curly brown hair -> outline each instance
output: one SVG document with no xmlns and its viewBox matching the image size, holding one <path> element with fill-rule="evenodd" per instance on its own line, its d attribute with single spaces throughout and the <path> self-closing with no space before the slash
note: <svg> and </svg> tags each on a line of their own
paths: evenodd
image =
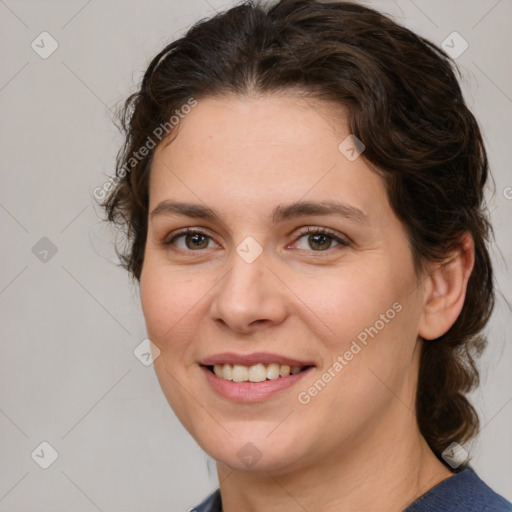
<svg viewBox="0 0 512 512">
<path fill-rule="evenodd" d="M 270 6 L 248 1 L 193 26 L 184 36 L 168 45 L 151 61 L 138 91 L 125 101 L 120 117 L 126 140 L 117 157 L 116 177 L 109 194 L 98 195 L 109 220 L 123 229 L 126 245 L 118 254 L 124 267 L 139 281 L 143 264 L 148 218 L 148 184 L 154 150 L 148 143 L 165 128 L 166 137 L 175 131 L 170 121 L 192 98 L 274 92 L 292 88 L 307 92 L 314 98 L 336 102 L 347 108 L 349 129 L 366 145 L 363 157 L 384 179 L 392 208 L 405 227 L 418 274 L 426 262 L 443 262 L 467 232 L 474 238 L 475 264 L 468 285 L 463 309 L 453 326 L 436 340 L 423 342 L 415 411 L 420 431 L 437 457 L 453 442 L 465 443 L 478 432 L 478 416 L 465 395 L 478 384 L 479 376 L 475 361 L 487 343 L 482 333 L 494 306 L 493 272 L 487 247 L 492 231 L 485 206 L 484 189 L 488 176 L 488 161 L 478 124 L 464 102 L 454 63 L 441 49 L 375 10 L 350 2 L 324 2 L 312 0 L 282 0 Z"/>
</svg>

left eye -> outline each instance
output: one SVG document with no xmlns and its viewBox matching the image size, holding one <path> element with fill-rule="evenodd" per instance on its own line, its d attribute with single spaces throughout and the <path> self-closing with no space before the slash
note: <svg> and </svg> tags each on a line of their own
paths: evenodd
<svg viewBox="0 0 512 512">
<path fill-rule="evenodd" d="M 312 249 L 316 252 L 326 251 L 332 248 L 333 241 L 338 245 L 347 246 L 348 242 L 340 238 L 334 233 L 324 229 L 316 228 L 309 228 L 301 234 L 297 240 L 299 241 L 303 239 L 307 240 L 306 247 L 299 247 L 299 249 L 307 250 Z"/>
</svg>

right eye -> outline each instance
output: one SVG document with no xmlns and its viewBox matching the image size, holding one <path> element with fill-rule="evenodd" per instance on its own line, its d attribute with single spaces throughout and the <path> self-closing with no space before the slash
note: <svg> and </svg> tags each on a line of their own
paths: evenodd
<svg viewBox="0 0 512 512">
<path fill-rule="evenodd" d="M 201 231 L 190 228 L 177 233 L 171 239 L 164 242 L 164 245 L 168 246 L 173 245 L 178 249 L 184 251 L 195 251 L 209 248 L 209 242 L 214 240 L 213 239 Z M 177 242 L 182 238 L 183 242 Z"/>
</svg>

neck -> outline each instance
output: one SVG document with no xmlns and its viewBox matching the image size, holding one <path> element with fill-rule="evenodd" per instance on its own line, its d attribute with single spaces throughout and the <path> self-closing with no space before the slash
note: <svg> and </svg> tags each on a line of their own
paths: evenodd
<svg viewBox="0 0 512 512">
<path fill-rule="evenodd" d="M 380 512 L 399 512 L 432 487 L 452 474 L 436 457 L 420 434 L 413 414 L 409 411 L 401 415 L 401 421 L 384 423 L 393 427 L 368 429 L 350 440 L 350 447 L 345 443 L 322 460 L 301 464 L 288 471 L 235 471 L 219 461 L 217 467 L 224 512 L 255 512 L 260 510 L 275 512 L 294 507 L 305 510 L 320 510 L 324 512 L 374 510 L 376 502 Z M 400 408 L 405 406 L 397 401 Z"/>
</svg>

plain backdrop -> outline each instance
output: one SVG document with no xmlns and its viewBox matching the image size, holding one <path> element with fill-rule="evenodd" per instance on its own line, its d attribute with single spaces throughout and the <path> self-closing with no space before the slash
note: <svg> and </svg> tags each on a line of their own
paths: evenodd
<svg viewBox="0 0 512 512">
<path fill-rule="evenodd" d="M 216 0 L 150 0 L 146 1 L 94 0 L 0 0 L 0 49 L 1 166 L 0 211 L 2 254 L 0 273 L 1 339 L 0 376 L 0 512 L 114 512 L 169 512 L 189 510 L 217 486 L 214 465 L 180 425 L 163 396 L 151 366 L 144 366 L 133 352 L 146 336 L 136 287 L 117 263 L 110 230 L 102 223 L 91 192 L 114 173 L 114 159 L 122 139 L 112 122 L 112 109 L 136 88 L 151 57 L 195 22 L 235 3 Z M 440 45 L 449 35 L 458 49 L 469 46 L 458 58 L 465 95 L 484 132 L 496 189 L 489 190 L 488 201 L 496 233 L 493 256 L 500 295 L 488 332 L 492 341 L 482 360 L 482 386 L 473 396 L 483 423 L 478 442 L 468 448 L 479 476 L 511 501 L 512 497 L 512 347 L 510 342 L 512 281 L 507 263 L 511 261 L 512 181 L 512 76 L 510 63 L 512 4 L 509 0 L 381 0 L 365 3 L 394 16 L 396 20 Z M 40 467 L 58 457 L 47 469 Z"/>
</svg>

